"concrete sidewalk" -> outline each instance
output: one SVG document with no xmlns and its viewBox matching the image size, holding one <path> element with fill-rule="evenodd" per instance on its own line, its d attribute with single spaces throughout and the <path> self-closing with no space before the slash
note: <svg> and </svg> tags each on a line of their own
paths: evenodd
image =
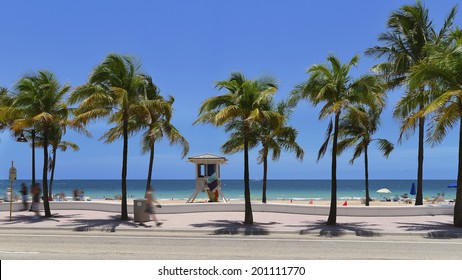
<svg viewBox="0 0 462 280">
<path fill-rule="evenodd" d="M 101 211 L 77 210 L 54 210 L 52 218 L 42 218 L 35 219 L 33 213 L 26 211 L 13 213 L 11 222 L 8 211 L 0 211 L 0 228 L 19 228 L 23 229 L 32 228 L 38 229 L 49 228 L 77 231 L 148 231 L 157 232 L 193 231 L 211 234 L 268 235 L 272 233 L 284 233 L 300 235 L 308 234 L 326 236 L 337 236 L 349 234 L 360 236 L 405 235 L 418 235 L 436 238 L 462 238 L 462 228 L 453 227 L 452 215 L 391 217 L 363 217 L 337 216 L 338 226 L 325 226 L 327 216 L 257 212 L 253 212 L 254 226 L 243 225 L 244 213 L 238 212 L 214 212 L 169 214 L 159 214 L 158 218 L 163 223 L 160 227 L 156 227 L 154 222 L 146 222 L 147 227 L 133 221 L 133 215 L 129 215 L 129 221 L 120 221 L 120 214 Z"/>
</svg>

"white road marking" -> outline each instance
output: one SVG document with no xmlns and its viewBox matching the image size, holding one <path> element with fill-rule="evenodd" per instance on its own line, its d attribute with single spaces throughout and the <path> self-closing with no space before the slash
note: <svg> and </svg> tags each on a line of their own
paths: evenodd
<svg viewBox="0 0 462 280">
<path fill-rule="evenodd" d="M 25 252 L 17 251 L 0 251 L 0 254 L 38 254 L 41 252 L 27 252 L 23 251 Z"/>
</svg>

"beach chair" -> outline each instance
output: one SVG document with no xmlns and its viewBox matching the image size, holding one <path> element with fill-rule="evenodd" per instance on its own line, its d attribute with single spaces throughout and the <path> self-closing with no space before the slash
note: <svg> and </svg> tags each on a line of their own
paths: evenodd
<svg viewBox="0 0 462 280">
<path fill-rule="evenodd" d="M 444 193 L 440 194 L 439 192 L 438 195 L 435 197 L 434 198 L 431 202 L 433 204 L 441 202 L 445 202 L 445 197 Z"/>
<path fill-rule="evenodd" d="M 406 198 L 401 200 L 404 204 L 412 204 L 413 202 L 414 201 L 410 198 Z"/>
</svg>

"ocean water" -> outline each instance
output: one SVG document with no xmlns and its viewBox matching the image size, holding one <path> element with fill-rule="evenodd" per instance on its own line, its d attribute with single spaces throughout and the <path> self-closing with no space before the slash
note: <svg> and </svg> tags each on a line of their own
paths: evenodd
<svg viewBox="0 0 462 280">
<path fill-rule="evenodd" d="M 330 200 L 330 180 L 267 180 L 267 200 L 273 200 Z M 53 185 L 53 194 L 62 193 L 71 197 L 75 188 L 84 190 L 84 195 L 94 199 L 113 198 L 121 194 L 121 180 L 56 180 Z M 195 180 L 153 180 L 156 198 L 164 200 L 171 199 L 188 199 L 195 190 Z M 413 180 L 373 180 L 369 181 L 370 189 L 370 197 L 378 199 L 384 197 L 392 197 L 410 192 Z M 423 193 L 424 197 L 432 198 L 439 193 L 445 193 L 446 200 L 455 198 L 456 188 L 447 188 L 456 181 L 452 180 L 424 180 Z M 364 196 L 364 180 L 338 180 L 338 190 L 337 195 L 339 200 L 348 199 L 359 199 Z M 224 180 L 222 182 L 222 192 L 228 200 L 244 200 L 244 185 L 243 180 Z M 127 180 L 127 191 L 129 199 L 140 199 L 144 198 L 145 180 Z M 262 180 L 250 180 L 251 199 L 261 200 L 262 194 Z M 9 181 L 0 179 L 0 198 L 9 188 Z M 20 184 L 24 182 L 29 186 L 32 182 L 19 180 L 14 182 L 13 191 L 19 195 Z M 382 194 L 375 192 L 381 188 L 387 188 L 393 192 L 389 194 Z M 207 195 L 201 192 L 195 200 L 207 200 Z"/>
</svg>

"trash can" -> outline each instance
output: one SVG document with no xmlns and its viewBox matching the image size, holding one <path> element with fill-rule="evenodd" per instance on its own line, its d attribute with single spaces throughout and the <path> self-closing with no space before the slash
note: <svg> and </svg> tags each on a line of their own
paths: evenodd
<svg viewBox="0 0 462 280">
<path fill-rule="evenodd" d="M 150 221 L 150 214 L 146 212 L 147 201 L 145 200 L 134 200 L 134 220 L 137 222 L 146 222 Z"/>
</svg>

